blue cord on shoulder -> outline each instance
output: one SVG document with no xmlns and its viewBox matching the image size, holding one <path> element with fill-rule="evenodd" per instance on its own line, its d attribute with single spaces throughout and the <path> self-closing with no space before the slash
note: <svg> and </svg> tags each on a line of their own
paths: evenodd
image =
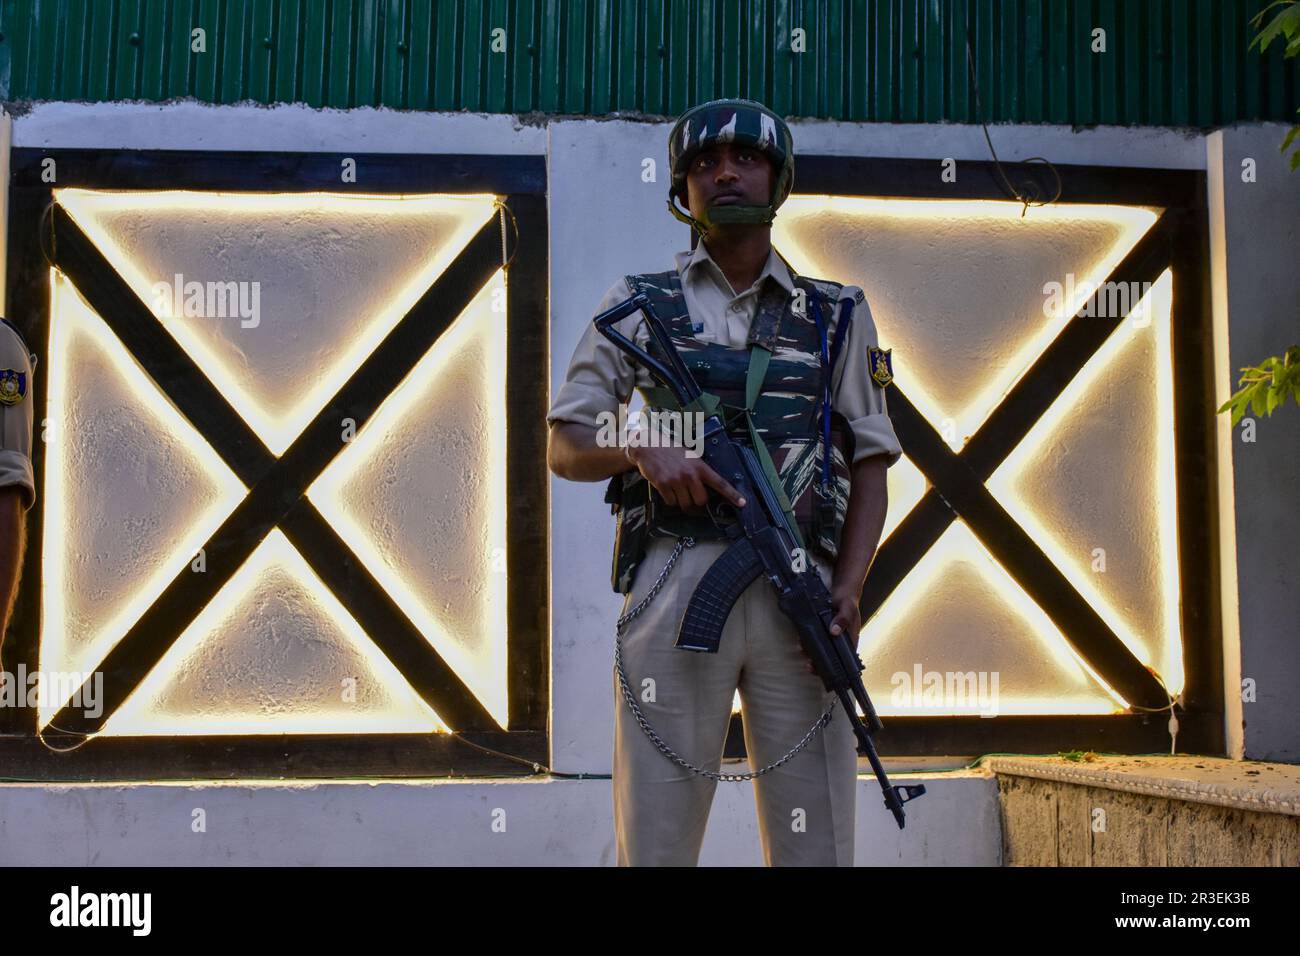
<svg viewBox="0 0 1300 956">
<path fill-rule="evenodd" d="M 829 355 L 827 329 L 821 309 L 821 300 L 814 285 L 809 285 L 812 295 L 812 306 L 819 334 L 823 392 L 822 401 L 822 488 L 829 487 L 831 479 L 831 446 L 830 435 L 831 397 L 831 378 L 834 364 Z"/>
</svg>

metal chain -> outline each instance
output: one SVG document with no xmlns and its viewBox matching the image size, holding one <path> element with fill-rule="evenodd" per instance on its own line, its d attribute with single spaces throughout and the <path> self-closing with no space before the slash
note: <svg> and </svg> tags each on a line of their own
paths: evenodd
<svg viewBox="0 0 1300 956">
<path fill-rule="evenodd" d="M 642 730 L 659 751 L 675 763 L 693 773 L 717 780 L 732 782 L 743 782 L 770 772 L 787 762 L 808 745 L 811 741 L 831 720 L 837 703 L 835 696 L 831 694 L 827 709 L 798 743 L 778 760 L 758 770 L 735 774 L 717 772 L 698 767 L 687 761 L 670 748 L 654 730 L 637 704 L 630 688 L 623 665 L 621 640 L 626 625 L 643 611 L 663 586 L 671 570 L 684 548 L 694 547 L 696 543 L 690 536 L 679 539 L 657 579 L 643 599 L 626 614 L 620 617 L 616 624 L 615 659 L 619 681 L 623 697 Z"/>
</svg>

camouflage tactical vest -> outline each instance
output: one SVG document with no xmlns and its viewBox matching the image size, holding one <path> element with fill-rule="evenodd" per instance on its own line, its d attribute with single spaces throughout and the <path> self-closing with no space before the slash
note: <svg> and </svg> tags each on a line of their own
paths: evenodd
<svg viewBox="0 0 1300 956">
<path fill-rule="evenodd" d="M 645 291 L 652 309 L 668 330 L 681 357 L 704 392 L 718 396 L 728 434 L 746 446 L 752 441 L 743 411 L 751 345 L 757 341 L 773 351 L 754 411 L 755 426 L 779 475 L 806 547 L 834 562 L 849 498 L 854 439 L 847 421 L 837 412 L 831 412 L 831 478 L 827 491 L 823 490 L 822 404 L 824 380 L 821 337 L 815 310 L 819 310 L 829 338 L 834 337 L 829 366 L 833 369 L 856 299 L 846 298 L 838 326 L 833 320 L 842 287 L 837 283 L 794 276 L 794 285 L 804 291 L 805 313 L 795 312 L 796 298 L 774 281 L 767 280 L 745 347 L 732 347 L 696 339 L 677 271 L 627 276 L 633 295 Z M 631 590 L 635 569 L 645 551 L 648 536 L 692 537 L 698 540 L 726 537 L 707 514 L 693 515 L 668 505 L 636 468 L 613 477 L 605 498 L 618 516 L 611 580 L 614 591 L 626 594 Z M 675 400 L 667 389 L 639 387 L 648 411 L 676 408 Z M 652 336 L 646 349 L 654 358 L 665 359 Z"/>
</svg>

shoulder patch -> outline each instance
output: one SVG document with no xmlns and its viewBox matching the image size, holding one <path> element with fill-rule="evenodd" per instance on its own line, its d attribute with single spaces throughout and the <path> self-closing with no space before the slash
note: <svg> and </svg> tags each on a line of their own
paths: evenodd
<svg viewBox="0 0 1300 956">
<path fill-rule="evenodd" d="M 893 378 L 891 355 L 892 349 L 882 350 L 875 346 L 868 346 L 869 365 L 871 377 L 883 388 L 892 382 Z"/>
<path fill-rule="evenodd" d="M 0 404 L 7 406 L 17 405 L 25 396 L 27 392 L 26 374 L 12 369 L 2 369 L 0 373 Z"/>
</svg>

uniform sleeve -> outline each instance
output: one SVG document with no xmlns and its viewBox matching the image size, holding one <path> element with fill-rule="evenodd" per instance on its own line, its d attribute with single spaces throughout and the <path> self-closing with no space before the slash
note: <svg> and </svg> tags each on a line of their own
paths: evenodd
<svg viewBox="0 0 1300 956">
<path fill-rule="evenodd" d="M 21 490 L 25 509 L 30 509 L 36 496 L 31 456 L 33 426 L 32 369 L 31 356 L 15 331 L 0 323 L 0 394 L 4 397 L 0 404 L 0 488 L 16 487 Z"/>
<path fill-rule="evenodd" d="M 638 384 L 650 384 L 648 374 L 638 367 L 608 339 L 597 331 L 593 323 L 588 322 L 569 364 L 565 379 L 554 398 L 546 419 L 548 425 L 558 421 L 574 422 L 596 428 L 600 427 L 602 413 L 617 414 L 618 406 L 629 401 L 633 390 Z M 638 310 L 616 323 L 614 328 L 644 349 L 649 335 L 641 314 Z M 631 293 L 625 278 L 620 278 L 610 288 L 600 302 L 592 318 L 630 297 Z"/>
<path fill-rule="evenodd" d="M 833 383 L 832 406 L 849 422 L 856 441 L 853 464 L 868 457 L 884 454 L 888 456 L 886 465 L 891 468 L 901 456 L 901 447 L 888 413 L 885 391 L 870 375 L 868 347 L 880 345 L 871 311 L 859 287 L 845 285 L 841 296 L 856 296 L 851 325 L 846 331 L 846 338 L 841 347 L 838 377 Z"/>
</svg>

